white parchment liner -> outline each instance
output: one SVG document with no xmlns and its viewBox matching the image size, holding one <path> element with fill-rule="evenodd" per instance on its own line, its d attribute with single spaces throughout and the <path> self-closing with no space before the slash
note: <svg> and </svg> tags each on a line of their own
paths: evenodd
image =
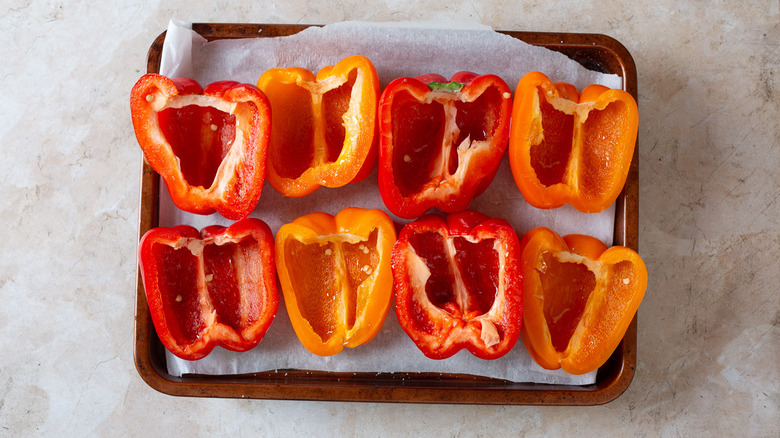
<svg viewBox="0 0 780 438">
<path fill-rule="evenodd" d="M 554 81 L 570 82 L 580 89 L 594 82 L 613 88 L 622 88 L 621 77 L 593 72 L 557 52 L 529 45 L 480 25 L 444 23 L 382 23 L 348 22 L 309 28 L 295 35 L 278 38 L 257 38 L 208 42 L 192 31 L 189 23 L 171 20 L 163 50 L 160 73 L 170 77 L 190 77 L 204 84 L 226 79 L 255 84 L 260 75 L 269 68 L 300 66 L 315 72 L 352 54 L 366 55 L 376 65 L 382 87 L 396 77 L 436 73 L 448 77 L 461 70 L 496 74 L 503 78 L 513 91 L 521 77 L 529 71 L 542 71 Z M 169 374 L 177 376 L 184 374 L 236 374 L 291 369 L 349 372 L 430 372 L 461 373 L 506 379 L 511 381 L 581 385 L 594 383 L 597 372 L 575 377 L 561 371 L 544 370 L 533 362 L 521 342 L 503 358 L 490 361 L 479 360 L 465 350 L 446 360 L 435 361 L 426 358 L 400 328 L 392 310 L 377 337 L 369 343 L 331 357 L 319 357 L 306 351 L 294 335 L 280 292 L 280 309 L 268 332 L 257 348 L 245 353 L 235 353 L 218 347 L 207 357 L 198 361 L 184 361 L 166 351 Z M 515 185 L 506 156 L 495 179 L 487 191 L 473 201 L 470 208 L 508 220 L 520 236 L 535 226 L 547 226 L 561 234 L 578 233 L 592 235 L 611 245 L 613 240 L 614 205 L 600 214 L 582 214 L 568 206 L 553 210 L 534 209 L 525 202 Z M 319 211 L 334 214 L 348 206 L 385 209 L 378 192 L 376 171 L 364 181 L 336 189 L 322 188 L 307 197 L 296 199 L 283 198 L 269 184 L 265 184 L 260 201 L 252 216 L 264 220 L 275 233 L 280 226 L 308 213 Z M 182 212 L 173 205 L 165 185 L 160 186 L 160 226 L 190 224 L 199 229 L 212 224 L 230 225 L 229 221 L 217 214 L 202 216 Z M 391 215 L 398 225 L 408 222 Z"/>
</svg>

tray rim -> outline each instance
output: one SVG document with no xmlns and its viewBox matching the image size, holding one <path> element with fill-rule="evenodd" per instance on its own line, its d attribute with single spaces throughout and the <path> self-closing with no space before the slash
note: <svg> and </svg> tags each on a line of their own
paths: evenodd
<svg viewBox="0 0 780 438">
<path fill-rule="evenodd" d="M 134 335 L 134 362 L 139 375 L 152 389 L 174 396 L 334 401 L 393 402 L 456 404 L 528 405 L 599 405 L 613 401 L 627 389 L 633 379 L 636 369 L 637 315 L 633 319 L 623 339 L 607 363 L 598 372 L 596 383 L 584 386 L 517 383 L 477 376 L 437 373 L 342 373 L 300 370 L 280 370 L 242 375 L 205 376 L 199 375 L 171 376 L 159 362 L 159 356 L 164 361 L 163 348 L 154 330 L 147 305 L 141 277 L 137 266 L 137 278 Z M 532 44 L 561 52 L 581 63 L 587 53 L 596 50 L 609 54 L 612 65 L 595 67 L 623 77 L 623 88 L 638 100 L 636 65 L 629 51 L 617 39 L 601 34 L 512 31 L 496 31 Z M 638 139 L 626 184 L 617 201 L 614 243 L 638 250 Z M 308 27 L 321 25 L 288 24 L 193 23 L 192 29 L 208 40 L 284 36 L 294 34 Z M 157 225 L 159 211 L 156 203 L 160 178 L 143 158 L 140 189 L 138 241 L 145 231 Z M 150 46 L 147 56 L 147 72 L 158 72 L 165 34 L 164 30 Z"/>
</svg>

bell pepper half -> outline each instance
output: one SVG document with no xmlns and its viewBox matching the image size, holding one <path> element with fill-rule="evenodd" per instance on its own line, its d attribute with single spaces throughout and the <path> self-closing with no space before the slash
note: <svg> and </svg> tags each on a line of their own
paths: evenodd
<svg viewBox="0 0 780 438">
<path fill-rule="evenodd" d="M 376 161 L 376 111 L 380 88 L 376 70 L 370 60 L 362 56 L 356 55 L 345 58 L 334 66 L 322 68 L 316 76 L 308 70 L 299 67 L 271 69 L 262 74 L 256 85 L 269 97 L 274 117 L 268 159 L 268 180 L 275 189 L 285 196 L 298 198 L 309 194 L 322 186 L 334 188 L 362 180 L 372 171 Z"/>
<path fill-rule="evenodd" d="M 522 283 L 519 267 L 519 243 L 514 229 L 504 220 L 490 218 L 480 213 L 468 210 L 449 215 L 446 219 L 430 214 L 404 226 L 394 247 L 392 261 L 396 301 L 395 306 L 397 318 L 402 328 L 426 357 L 433 359 L 446 359 L 466 347 L 473 355 L 483 359 L 496 359 L 508 353 L 519 339 L 523 318 Z"/>
<path fill-rule="evenodd" d="M 374 338 L 383 324 L 392 300 L 392 279 L 390 259 L 396 236 L 394 225 L 389 216 L 381 210 L 354 208 L 346 208 L 334 216 L 322 212 L 308 214 L 282 226 L 275 237 L 277 270 L 287 310 L 294 330 L 302 345 L 312 353 L 322 356 L 336 355 L 345 347 L 353 348 L 366 343 Z"/>
<path fill-rule="evenodd" d="M 399 78 L 387 85 L 380 98 L 379 109 L 379 124 L 380 142 L 378 175 L 380 194 L 388 210 L 401 218 L 417 218 L 434 206 L 449 213 L 465 210 L 473 199 L 484 191 L 493 180 L 507 146 L 510 125 L 511 93 L 505 82 L 497 76 L 459 72 L 448 81 L 440 75 L 427 75 L 414 78 Z"/>
<path fill-rule="evenodd" d="M 630 94 L 622 90 L 610 89 L 600 85 L 588 85 L 580 95 L 573 85 L 562 83 L 553 83 L 542 73 L 532 72 L 525 75 L 517 86 L 512 113 L 512 123 L 509 146 L 509 160 L 515 182 L 528 203 L 537 208 L 556 208 L 568 203 L 580 211 L 590 213 L 603 211 L 615 201 L 624 187 L 634 153 L 638 127 L 638 111 L 636 102 Z"/>
<path fill-rule="evenodd" d="M 550 229 L 540 227 L 527 232 L 520 243 L 524 289 L 523 293 L 525 310 L 522 337 L 527 349 L 534 360 L 545 369 L 562 369 L 571 374 L 584 374 L 597 369 L 607 361 L 622 339 L 643 298 L 647 283 L 646 267 L 639 255 L 629 248 L 618 246 L 609 248 L 597 238 L 583 235 L 570 235 L 562 237 Z"/>
<path fill-rule="evenodd" d="M 139 243 L 138 258 L 145 292 L 154 326 L 162 343 L 171 353 L 185 360 L 197 360 L 207 356 L 217 344 L 230 350 L 241 352 L 254 348 L 263 338 L 276 314 L 278 306 L 274 260 L 273 236 L 268 226 L 258 219 L 246 218 L 228 227 L 210 226 L 199 232 L 193 227 L 184 225 L 171 228 L 154 228 L 145 233 Z"/>
<path fill-rule="evenodd" d="M 271 119 L 270 106 L 265 96 L 255 86 L 228 81 L 215 82 L 204 89 L 194 80 L 184 78 L 172 79 L 156 74 L 146 74 L 136 83 L 131 94 L 131 109 L 133 125 L 138 142 L 152 168 L 163 177 L 173 201 L 180 209 L 197 214 L 208 214 L 216 211 L 228 219 L 239 220 L 248 216 L 254 209 L 260 198 L 265 175 L 265 166 Z"/>
</svg>

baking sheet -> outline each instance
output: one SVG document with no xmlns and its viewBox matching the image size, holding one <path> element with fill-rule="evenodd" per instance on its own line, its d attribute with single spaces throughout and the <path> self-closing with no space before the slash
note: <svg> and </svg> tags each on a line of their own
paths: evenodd
<svg viewBox="0 0 780 438">
<path fill-rule="evenodd" d="M 572 83 L 581 88 L 590 83 L 599 83 L 614 88 L 622 88 L 621 77 L 593 72 L 557 52 L 529 45 L 481 26 L 467 26 L 454 29 L 435 23 L 340 23 L 319 28 L 309 28 L 295 35 L 281 38 L 261 38 L 207 42 L 189 29 L 188 23 L 172 21 L 166 37 L 160 73 L 171 77 L 186 76 L 205 84 L 218 80 L 230 79 L 253 84 L 267 68 L 299 66 L 315 71 L 352 54 L 362 54 L 370 58 L 377 68 L 382 86 L 396 77 L 435 73 L 447 76 L 461 70 L 498 74 L 513 88 L 526 72 L 534 70 L 545 72 L 552 80 Z M 274 322 L 260 345 L 250 352 L 236 353 L 219 348 L 206 358 L 195 362 L 184 361 L 166 352 L 169 374 L 176 376 L 187 374 L 241 374 L 279 369 L 296 369 L 351 372 L 436 372 L 480 375 L 513 381 L 581 385 L 594 383 L 597 372 L 575 377 L 560 371 L 546 371 L 534 364 L 521 342 L 505 357 L 492 361 L 478 360 L 465 351 L 445 360 L 435 361 L 425 358 L 403 332 L 391 311 L 379 335 L 370 343 L 324 359 L 309 353 L 297 341 L 282 304 Z M 614 206 L 599 214 L 583 214 L 569 207 L 552 210 L 538 210 L 526 204 L 515 185 L 505 158 L 496 177 L 489 189 L 472 203 L 471 208 L 508 220 L 520 235 L 535 226 L 547 226 L 562 234 L 575 233 L 591 234 L 612 245 L 615 213 Z M 375 172 L 363 182 L 336 189 L 321 189 L 303 199 L 284 199 L 267 183 L 257 208 L 252 215 L 267 222 L 274 232 L 283 224 L 312 211 L 323 211 L 333 214 L 348 206 L 385 209 L 378 194 Z M 165 187 L 161 183 L 159 226 L 189 224 L 199 228 L 213 224 L 230 225 L 229 221 L 218 215 L 202 216 L 182 212 L 173 205 Z M 399 226 L 407 221 L 393 217 Z"/>
</svg>

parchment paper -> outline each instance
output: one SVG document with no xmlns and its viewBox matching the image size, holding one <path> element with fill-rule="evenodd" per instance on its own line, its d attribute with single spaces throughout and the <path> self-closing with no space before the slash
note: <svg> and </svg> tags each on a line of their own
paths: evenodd
<svg viewBox="0 0 780 438">
<path fill-rule="evenodd" d="M 171 19 L 163 50 L 160 73 L 170 77 L 190 77 L 205 85 L 215 81 L 228 79 L 253 84 L 265 70 L 275 67 L 303 67 L 315 72 L 352 54 L 366 55 L 376 66 L 382 87 L 397 77 L 436 73 L 449 77 L 457 71 L 467 70 L 482 74 L 492 73 L 501 76 L 513 90 L 523 75 L 530 71 L 542 71 L 554 81 L 570 82 L 580 89 L 594 82 L 613 88 L 622 88 L 621 77 L 589 71 L 560 53 L 529 45 L 480 25 L 467 23 L 382 23 L 348 22 L 310 28 L 289 37 L 207 41 L 191 30 L 190 24 Z M 312 354 L 303 348 L 293 331 L 279 290 L 281 301 L 279 311 L 266 336 L 256 348 L 248 352 L 236 353 L 218 347 L 207 357 L 198 361 L 184 361 L 166 351 L 169 374 L 177 376 L 190 373 L 207 374 L 239 374 L 273 370 L 296 369 L 349 372 L 436 372 L 472 374 L 515 381 L 575 385 L 592 384 L 597 372 L 575 377 L 562 371 L 545 371 L 533 362 L 521 342 L 503 358 L 490 361 L 479 360 L 465 350 L 446 360 L 435 361 L 426 358 L 400 328 L 392 310 L 377 337 L 367 344 L 324 358 Z M 470 207 L 488 215 L 508 220 L 520 235 L 537 226 L 547 226 L 561 234 L 577 233 L 593 235 L 611 246 L 613 239 L 614 205 L 600 214 L 582 214 L 568 206 L 552 210 L 535 209 L 525 202 L 515 184 L 505 157 L 497 176 L 487 191 L 473 201 Z M 378 192 L 376 170 L 365 181 L 336 189 L 321 188 L 307 198 L 285 199 L 266 183 L 259 203 L 252 216 L 264 220 L 275 233 L 280 226 L 308 213 L 319 211 L 334 214 L 348 206 L 385 209 Z M 231 225 L 229 221 L 217 214 L 202 216 L 179 211 L 172 202 L 165 185 L 160 184 L 160 226 L 187 224 L 200 228 L 211 224 Z M 391 215 L 398 226 L 408 222 Z"/>
</svg>

